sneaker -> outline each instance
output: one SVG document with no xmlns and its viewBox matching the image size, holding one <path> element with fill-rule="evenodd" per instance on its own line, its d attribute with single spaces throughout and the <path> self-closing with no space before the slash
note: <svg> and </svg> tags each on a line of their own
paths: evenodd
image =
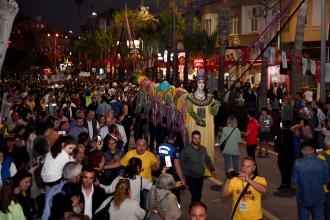
<svg viewBox="0 0 330 220">
<path fill-rule="evenodd" d="M 218 143 L 219 142 L 215 143 L 215 147 L 219 147 L 221 145 Z"/>
</svg>

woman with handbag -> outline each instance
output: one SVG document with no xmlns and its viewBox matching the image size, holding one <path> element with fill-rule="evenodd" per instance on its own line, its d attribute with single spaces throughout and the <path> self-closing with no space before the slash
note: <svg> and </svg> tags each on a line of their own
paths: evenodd
<svg viewBox="0 0 330 220">
<path fill-rule="evenodd" d="M 159 177 L 155 184 L 150 190 L 148 195 L 147 206 L 147 212 L 145 220 L 157 219 L 168 220 L 176 220 L 180 219 L 181 215 L 181 211 L 176 197 L 171 191 L 173 189 L 178 185 L 171 174 L 163 173 Z"/>
<path fill-rule="evenodd" d="M 229 116 L 227 120 L 227 126 L 223 128 L 221 139 L 221 143 L 220 148 L 223 154 L 225 165 L 225 171 L 226 173 L 230 169 L 231 163 L 232 165 L 235 173 L 238 173 L 239 169 L 238 161 L 240 156 L 239 144 L 241 141 L 241 135 L 240 131 L 237 127 L 237 121 L 236 117 L 232 116 Z"/>
</svg>

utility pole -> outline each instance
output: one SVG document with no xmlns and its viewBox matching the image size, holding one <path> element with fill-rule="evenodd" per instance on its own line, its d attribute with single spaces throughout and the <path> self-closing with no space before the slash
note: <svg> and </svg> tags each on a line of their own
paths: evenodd
<svg viewBox="0 0 330 220">
<path fill-rule="evenodd" d="M 178 76 L 177 61 L 177 51 L 176 34 L 176 2 L 177 1 L 173 0 L 173 50 L 172 48 L 173 54 L 173 64 L 172 68 L 173 72 L 173 84 L 176 86 L 178 86 Z"/>
<path fill-rule="evenodd" d="M 321 14 L 322 18 L 321 25 L 321 50 L 320 69 L 320 101 L 325 102 L 326 92 L 325 84 L 326 68 L 326 62 L 325 64 L 326 56 L 326 10 L 327 6 L 326 4 L 326 0 L 322 0 L 322 10 Z"/>
</svg>

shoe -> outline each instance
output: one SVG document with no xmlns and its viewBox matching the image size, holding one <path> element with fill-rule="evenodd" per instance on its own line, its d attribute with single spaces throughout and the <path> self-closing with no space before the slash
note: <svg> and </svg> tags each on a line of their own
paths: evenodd
<svg viewBox="0 0 330 220">
<path fill-rule="evenodd" d="M 283 185 L 281 185 L 276 189 L 278 190 L 282 190 L 288 187 L 286 187 L 286 186 L 282 184 Z"/>
<path fill-rule="evenodd" d="M 215 147 L 219 147 L 221 145 L 219 143 L 215 143 Z"/>
<path fill-rule="evenodd" d="M 265 155 L 266 158 L 270 157 L 269 156 L 268 151 Z"/>
<path fill-rule="evenodd" d="M 262 153 L 260 151 L 258 154 L 259 159 L 260 158 L 262 157 Z"/>
</svg>

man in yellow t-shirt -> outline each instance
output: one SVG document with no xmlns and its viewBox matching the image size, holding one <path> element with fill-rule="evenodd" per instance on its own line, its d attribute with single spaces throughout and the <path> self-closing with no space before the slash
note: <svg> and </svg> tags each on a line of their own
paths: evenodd
<svg viewBox="0 0 330 220">
<path fill-rule="evenodd" d="M 233 217 L 233 220 L 249 220 L 253 219 L 255 220 L 262 219 L 261 200 L 262 194 L 265 194 L 267 191 L 267 183 L 265 177 L 255 176 L 255 178 L 253 173 L 256 168 L 256 163 L 254 158 L 250 157 L 245 157 L 242 161 L 242 168 L 237 177 L 233 177 L 232 175 L 227 175 L 227 179 L 224 186 L 222 191 L 220 193 L 220 197 L 223 198 L 232 195 L 233 199 L 232 204 L 232 209 L 233 209 L 244 188 L 245 188 L 248 183 L 250 184 L 246 192 L 238 204 Z"/>
<path fill-rule="evenodd" d="M 154 154 L 149 151 L 147 151 L 147 145 L 145 139 L 141 138 L 136 141 L 135 148 L 127 152 L 121 160 L 112 164 L 106 165 L 105 164 L 104 169 L 111 169 L 116 168 L 122 166 L 127 166 L 130 159 L 134 157 L 137 158 L 141 159 L 142 163 L 142 166 L 140 175 L 152 182 L 152 170 L 156 171 L 157 170 L 159 169 L 159 162 Z"/>
</svg>

